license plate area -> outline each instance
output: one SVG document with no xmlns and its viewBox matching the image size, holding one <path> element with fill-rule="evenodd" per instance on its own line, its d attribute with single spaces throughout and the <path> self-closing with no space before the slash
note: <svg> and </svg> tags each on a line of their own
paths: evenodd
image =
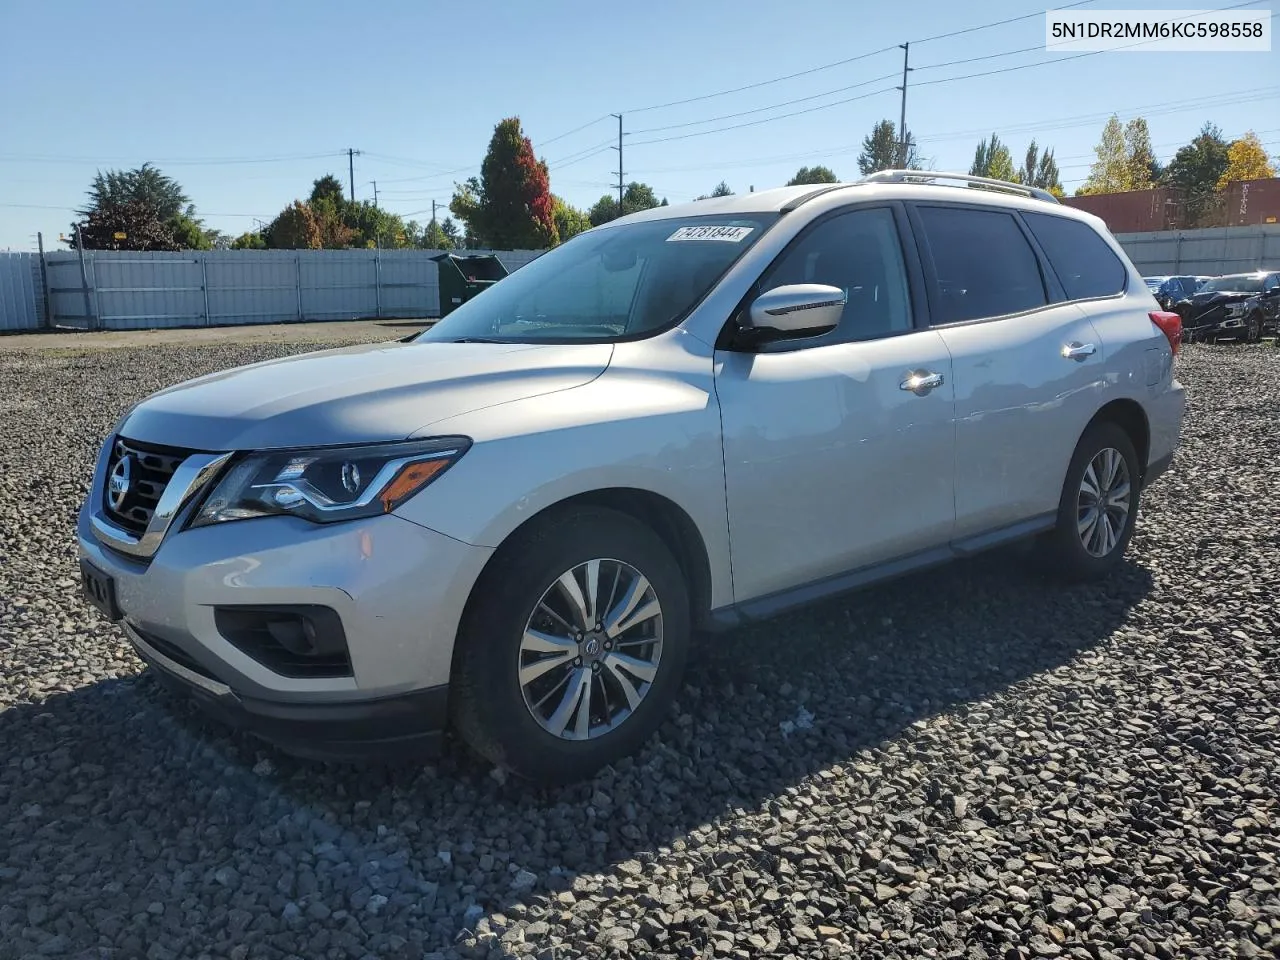
<svg viewBox="0 0 1280 960">
<path fill-rule="evenodd" d="M 113 622 L 121 619 L 122 615 L 117 603 L 113 578 L 99 570 L 91 564 L 82 559 L 80 565 L 82 595 L 88 603 Z"/>
</svg>

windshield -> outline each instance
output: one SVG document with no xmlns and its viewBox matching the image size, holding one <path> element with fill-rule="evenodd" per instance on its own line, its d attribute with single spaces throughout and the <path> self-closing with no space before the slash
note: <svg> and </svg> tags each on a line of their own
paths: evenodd
<svg viewBox="0 0 1280 960">
<path fill-rule="evenodd" d="M 1200 286 L 1197 292 L 1239 292 L 1256 293 L 1262 291 L 1263 277 L 1254 275 L 1244 275 L 1240 276 L 1228 276 L 1211 279 Z"/>
<path fill-rule="evenodd" d="M 585 233 L 556 248 L 483 291 L 419 336 L 416 341 L 492 340 L 502 342 L 552 342 L 605 341 L 652 333 L 682 319 L 746 250 L 755 243 L 779 215 L 767 213 L 735 217 L 715 216 L 675 218 L 631 224 Z"/>
</svg>

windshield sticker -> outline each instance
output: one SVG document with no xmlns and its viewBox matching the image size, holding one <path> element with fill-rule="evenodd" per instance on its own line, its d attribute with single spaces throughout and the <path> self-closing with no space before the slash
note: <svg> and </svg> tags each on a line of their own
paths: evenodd
<svg viewBox="0 0 1280 960">
<path fill-rule="evenodd" d="M 747 226 L 731 226 L 718 225 L 714 226 L 688 226 L 680 228 L 667 238 L 667 242 L 708 240 L 713 241 L 740 242 L 752 233 L 755 228 Z"/>
</svg>

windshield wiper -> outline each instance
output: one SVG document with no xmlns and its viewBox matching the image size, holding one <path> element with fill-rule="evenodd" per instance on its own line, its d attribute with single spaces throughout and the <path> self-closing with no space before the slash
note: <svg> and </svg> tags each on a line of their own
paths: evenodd
<svg viewBox="0 0 1280 960">
<path fill-rule="evenodd" d="M 505 344 L 513 343 L 510 341 L 501 339 L 480 337 L 464 337 L 440 342 L 453 343 Z"/>
</svg>

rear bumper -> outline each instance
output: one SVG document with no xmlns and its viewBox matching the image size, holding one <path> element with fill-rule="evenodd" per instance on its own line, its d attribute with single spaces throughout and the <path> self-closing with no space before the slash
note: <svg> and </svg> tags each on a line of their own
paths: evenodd
<svg viewBox="0 0 1280 960">
<path fill-rule="evenodd" d="M 238 694 L 191 660 L 180 662 L 181 652 L 166 646 L 171 656 L 159 649 L 156 638 L 147 637 L 125 623 L 125 631 L 136 651 L 155 671 L 166 687 L 180 695 L 189 696 L 203 712 L 219 721 L 252 734 L 293 755 L 310 759 L 338 761 L 399 761 L 434 756 L 439 752 L 448 714 L 448 685 L 443 685 L 400 695 L 363 701 L 307 703 L 262 700 Z"/>
</svg>

